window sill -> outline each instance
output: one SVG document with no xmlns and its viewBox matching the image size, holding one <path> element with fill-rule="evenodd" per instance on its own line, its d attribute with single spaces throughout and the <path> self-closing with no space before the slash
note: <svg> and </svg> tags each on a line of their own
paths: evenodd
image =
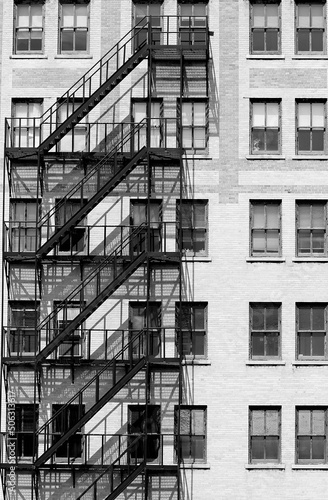
<svg viewBox="0 0 328 500">
<path fill-rule="evenodd" d="M 273 60 L 284 60 L 285 58 L 285 56 L 280 54 L 250 54 L 246 56 L 246 59 L 253 60 L 251 59 Z"/>
<path fill-rule="evenodd" d="M 328 470 L 328 464 L 293 464 L 291 468 L 293 469 L 291 470 Z"/>
<path fill-rule="evenodd" d="M 182 462 L 180 465 L 180 468 L 187 469 L 199 469 L 206 470 L 211 468 L 209 463 L 187 463 Z"/>
<path fill-rule="evenodd" d="M 309 60 L 313 59 L 322 60 L 326 60 L 328 59 L 328 55 L 326 54 L 298 54 L 300 55 L 295 55 L 290 59 L 295 60 L 302 60 L 304 59 Z"/>
<path fill-rule="evenodd" d="M 10 56 L 10 59 L 48 59 L 48 56 L 41 54 L 32 53 L 30 54 L 14 54 Z"/>
<path fill-rule="evenodd" d="M 56 59 L 93 59 L 93 56 L 88 54 L 59 54 L 54 57 Z"/>
<path fill-rule="evenodd" d="M 271 154 L 273 155 L 267 154 L 257 154 L 259 155 L 253 154 L 255 155 L 246 155 L 245 159 L 246 158 L 248 160 L 285 160 L 286 158 L 287 157 L 277 154 Z"/>
<path fill-rule="evenodd" d="M 328 360 L 299 360 L 292 363 L 292 366 L 328 366 Z"/>
<path fill-rule="evenodd" d="M 327 263 L 328 261 L 328 257 L 296 257 L 292 259 L 292 262 L 298 263 L 303 262 L 308 262 Z"/>
<path fill-rule="evenodd" d="M 202 365 L 207 366 L 212 364 L 210 360 L 204 359 L 186 358 L 184 359 L 183 359 L 181 364 L 184 365 Z"/>
<path fill-rule="evenodd" d="M 182 258 L 183 261 L 187 261 L 204 262 L 212 262 L 212 260 L 210 257 L 202 256 L 184 255 Z"/>
<path fill-rule="evenodd" d="M 328 156 L 326 155 L 318 155 L 312 154 L 314 155 L 299 154 L 301 155 L 296 155 L 291 157 L 292 160 L 317 160 L 326 161 L 328 160 Z"/>
<path fill-rule="evenodd" d="M 286 362 L 285 361 L 277 360 L 250 360 L 246 362 L 247 367 L 248 366 L 285 366 L 286 364 Z"/>
<path fill-rule="evenodd" d="M 272 463 L 270 464 L 266 464 L 262 463 L 264 464 L 247 464 L 245 465 L 245 469 L 250 470 L 257 469 L 261 470 L 265 469 L 280 470 L 285 470 L 286 468 L 285 464 L 276 464 Z"/>
<path fill-rule="evenodd" d="M 261 262 L 266 263 L 264 262 L 282 263 L 286 262 L 286 259 L 281 257 L 247 257 L 246 260 L 246 262 L 252 263 L 257 262 Z"/>
</svg>

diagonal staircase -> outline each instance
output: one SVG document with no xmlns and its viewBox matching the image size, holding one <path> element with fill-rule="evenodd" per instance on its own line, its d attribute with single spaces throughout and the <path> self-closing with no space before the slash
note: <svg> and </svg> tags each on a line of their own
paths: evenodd
<svg viewBox="0 0 328 500">
<path fill-rule="evenodd" d="M 35 462 L 36 467 L 40 466 L 46 462 L 56 451 L 61 446 L 84 425 L 112 398 L 145 366 L 147 359 L 147 348 L 145 354 L 143 346 L 147 344 L 147 331 L 143 329 L 136 335 L 126 343 L 122 350 L 103 366 L 99 372 L 92 378 L 64 405 L 43 425 L 36 431 L 36 438 L 42 436 L 46 437 L 44 443 L 47 448 L 41 456 L 39 456 Z M 60 416 L 64 414 L 71 405 L 75 404 L 82 405 L 90 399 L 90 389 L 94 385 L 94 390 L 95 402 L 87 412 L 81 416 L 75 424 L 60 437 L 55 443 L 51 443 L 52 431 L 53 424 Z M 105 372 L 110 370 L 112 374 L 113 385 L 104 395 L 100 396 L 100 391 L 101 375 Z M 117 361 L 128 360 L 127 371 L 117 382 Z"/>
</svg>

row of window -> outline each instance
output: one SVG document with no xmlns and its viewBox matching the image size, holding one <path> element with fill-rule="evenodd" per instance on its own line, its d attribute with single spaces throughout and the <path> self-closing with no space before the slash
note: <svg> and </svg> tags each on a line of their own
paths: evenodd
<svg viewBox="0 0 328 500">
<path fill-rule="evenodd" d="M 59 53 L 86 53 L 89 49 L 90 13 L 89 0 L 59 0 Z M 15 23 L 14 50 L 15 54 L 34 53 L 42 53 L 44 45 L 44 30 L 45 0 L 15 0 Z M 206 28 L 207 2 L 187 3 L 178 3 L 179 35 L 180 43 L 185 44 L 203 43 L 206 39 L 205 26 Z M 160 34 L 162 30 L 162 3 L 148 3 L 135 1 L 133 5 L 133 25 L 140 23 L 145 16 L 151 16 L 151 23 L 154 43 L 160 43 Z M 147 31 L 141 28 L 136 32 L 136 42 L 138 46 L 147 38 Z"/>
<path fill-rule="evenodd" d="M 205 462 L 206 458 L 206 406 L 174 406 L 174 433 L 176 437 L 174 441 L 175 457 L 188 462 Z M 144 444 L 142 440 L 132 447 L 130 454 L 130 459 L 143 459 L 146 454 L 149 461 L 158 459 L 162 445 L 161 438 L 161 405 L 146 405 L 128 405 L 128 424 L 127 428 L 129 437 L 127 444 L 132 444 L 138 436 L 147 433 L 147 452 L 144 448 Z M 15 411 L 16 437 L 17 441 L 16 454 L 17 458 L 30 458 L 33 454 L 33 433 L 34 419 L 36 419 L 36 424 L 38 428 L 38 408 L 31 404 L 15 404 Z M 85 406 L 71 404 L 62 410 L 63 405 L 52 404 L 52 413 L 60 412 L 58 416 L 53 419 L 52 439 L 54 444 L 85 414 Z M 84 437 L 81 431 L 68 439 L 66 443 L 59 447 L 56 452 L 56 458 L 81 458 L 83 453 L 83 443 Z M 112 435 L 107 439 L 113 439 Z"/>
<path fill-rule="evenodd" d="M 250 150 L 251 154 L 280 154 L 281 150 L 281 135 L 282 131 L 281 100 L 254 100 L 251 101 L 251 108 L 250 110 L 251 118 Z M 327 148 L 326 130 L 327 126 L 326 105 L 326 100 L 296 100 L 296 154 L 322 154 L 326 152 Z"/>
<path fill-rule="evenodd" d="M 250 5 L 250 52 L 253 54 L 280 54 L 282 33 L 281 26 L 281 1 L 261 0 L 251 0 Z M 326 0 L 321 0 L 309 1 L 295 0 L 295 54 L 326 54 Z"/>
</svg>

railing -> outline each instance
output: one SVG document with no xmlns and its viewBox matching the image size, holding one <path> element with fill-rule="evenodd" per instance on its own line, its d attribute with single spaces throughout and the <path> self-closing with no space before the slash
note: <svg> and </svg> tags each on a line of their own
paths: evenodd
<svg viewBox="0 0 328 500">
<path fill-rule="evenodd" d="M 143 458 L 147 458 L 145 453 L 143 457 L 142 449 L 146 435 L 126 434 L 108 434 L 92 433 L 84 434 L 81 432 L 76 434 L 80 441 L 80 445 L 74 449 L 79 453 L 72 453 L 72 446 L 68 443 L 62 449 L 60 454 L 65 456 L 52 456 L 51 462 L 65 464 L 69 465 L 73 463 L 78 464 L 103 467 L 114 465 L 123 467 L 141 462 Z M 147 437 L 152 441 L 150 445 L 151 453 L 148 457 L 148 462 L 157 465 L 176 465 L 177 461 L 176 450 L 177 435 L 171 434 L 160 434 L 148 434 Z M 17 432 L 15 437 L 10 436 L 5 432 L 0 434 L 0 439 L 1 463 L 8 463 L 10 457 L 14 457 L 13 464 L 26 463 L 32 463 L 32 449 L 30 446 L 30 453 L 24 456 L 20 456 L 17 445 L 18 439 L 24 440 L 24 436 L 30 443 L 33 438 L 33 432 Z M 43 448 L 44 435 L 40 434 L 36 442 L 39 449 Z M 54 441 L 58 438 L 58 433 L 52 432 L 48 435 L 50 443 Z M 8 443 L 15 443 L 15 453 L 9 451 L 14 447 L 8 448 Z M 135 448 L 139 443 L 139 450 Z"/>
<path fill-rule="evenodd" d="M 121 351 L 134 334 L 136 330 L 128 329 L 91 329 L 79 328 L 74 332 L 73 336 L 64 341 L 61 345 L 54 350 L 51 358 L 60 361 L 73 358 L 73 360 L 80 358 L 86 361 L 109 361 Z M 50 329 L 37 332 L 34 328 L 3 326 L 4 347 L 3 358 L 18 358 L 31 357 L 35 356 L 38 343 L 38 335 L 41 335 L 42 340 L 47 344 L 58 334 L 58 329 Z M 149 350 L 150 354 L 158 359 L 173 358 L 177 357 L 177 348 L 176 327 L 150 327 L 147 329 L 148 335 L 147 341 L 149 345 Z M 144 350 L 146 346 L 139 344 Z"/>
</svg>

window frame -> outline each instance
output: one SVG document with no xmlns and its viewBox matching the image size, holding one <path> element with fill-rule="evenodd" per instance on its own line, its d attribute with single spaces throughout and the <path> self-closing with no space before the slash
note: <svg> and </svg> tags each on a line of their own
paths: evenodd
<svg viewBox="0 0 328 500">
<path fill-rule="evenodd" d="M 151 461 L 158 458 L 160 449 L 163 444 L 162 441 L 162 416 L 161 405 L 157 404 L 151 404 L 147 405 L 143 404 L 129 404 L 127 409 L 128 415 L 128 441 L 130 446 L 135 440 L 135 439 L 142 435 L 147 436 L 147 443 L 146 456 L 145 458 L 144 440 L 139 440 L 129 453 L 129 458 L 134 461 L 146 458 Z M 139 415 L 137 419 L 133 419 L 133 413 Z M 135 425 L 138 420 L 140 425 Z M 153 416 L 157 417 L 154 419 L 150 418 Z M 148 411 L 147 420 L 145 419 L 147 413 Z M 143 427 L 143 433 L 141 431 Z"/>
<path fill-rule="evenodd" d="M 305 1 L 299 0 L 295 0 L 295 16 L 294 21 L 295 29 L 294 27 L 295 35 L 295 55 L 302 55 L 306 56 L 311 55 L 325 55 L 327 52 L 326 46 L 327 44 L 327 27 L 326 4 L 326 0 Z M 323 36 L 322 34 L 323 47 L 322 51 L 311 51 L 311 47 L 309 51 L 298 51 L 298 34 L 300 30 L 309 29 L 310 33 L 315 30 L 319 30 L 319 28 L 299 28 L 298 23 L 298 17 L 299 19 L 298 11 L 299 5 L 310 5 L 310 13 L 312 4 L 323 4 L 323 23 L 324 27 L 322 28 Z M 312 39 L 309 33 L 309 46 Z"/>
<path fill-rule="evenodd" d="M 180 130 L 180 134 L 178 134 L 178 142 L 184 150 L 200 151 L 203 152 L 208 148 L 209 136 L 209 98 L 183 98 L 181 103 L 179 98 L 177 99 L 178 121 Z M 204 104 L 204 126 L 195 125 L 195 103 L 200 104 L 198 103 Z M 183 105 L 188 103 L 192 105 L 191 118 L 191 124 L 185 125 L 183 123 Z M 195 137 L 195 130 L 204 130 L 204 143 L 205 143 L 203 147 L 195 147 L 195 141 L 197 140 Z M 189 147 L 184 146 L 184 136 L 183 132 L 186 129 L 191 131 L 191 146 Z"/>
<path fill-rule="evenodd" d="M 207 406 L 201 405 L 183 405 L 179 406 L 175 405 L 174 408 L 174 433 L 175 437 L 174 441 L 175 457 L 175 461 L 181 461 L 187 463 L 207 463 Z M 193 425 L 192 411 L 203 411 L 203 424 L 204 434 L 199 434 L 193 433 Z M 203 458 L 194 458 L 192 451 L 193 437 L 197 438 L 202 438 L 203 442 Z M 189 411 L 189 434 L 181 434 L 181 411 Z M 182 456 L 181 444 L 179 449 L 179 440 L 181 440 L 181 436 L 188 436 L 190 440 L 189 443 L 189 454 L 187 458 Z M 180 428 L 178 427 L 180 422 Z"/>
<path fill-rule="evenodd" d="M 251 99 L 250 102 L 250 155 L 277 155 L 281 154 L 282 140 L 282 108 L 281 99 Z M 253 127 L 254 108 L 254 104 L 264 104 L 265 108 L 265 127 Z M 267 104 L 278 104 L 278 127 L 271 127 L 267 126 Z M 263 129 L 264 133 L 264 138 L 265 148 L 257 150 L 254 147 L 254 131 Z M 273 130 L 277 130 L 277 136 L 278 148 L 275 150 L 271 150 L 267 149 L 267 140 L 268 132 Z"/>
<path fill-rule="evenodd" d="M 305 303 L 296 303 L 296 360 L 327 360 L 328 358 L 328 304 L 323 302 L 313 302 L 309 303 L 303 302 Z M 311 308 L 311 312 L 316 307 L 322 307 L 324 310 L 324 322 L 325 330 L 315 329 L 311 328 L 304 330 L 300 330 L 300 322 L 299 320 L 300 310 L 302 307 Z M 313 333 L 323 334 L 324 340 L 324 351 L 323 355 L 312 355 L 314 354 L 306 355 L 300 354 L 300 338 L 301 334 L 310 334 L 310 349 L 313 353 Z M 314 322 L 313 321 L 313 312 L 310 313 L 310 323 Z"/>
<path fill-rule="evenodd" d="M 32 54 L 41 55 L 44 53 L 45 31 L 45 0 L 14 0 L 14 32 L 13 49 L 13 53 L 17 55 L 24 54 Z M 31 40 L 31 34 L 33 31 L 42 32 L 41 41 L 41 50 L 32 50 L 29 48 L 26 50 L 18 50 L 17 45 L 19 28 L 18 23 L 18 15 L 19 5 L 29 5 L 29 26 L 24 28 L 24 31 L 28 30 L 29 34 L 28 43 L 30 48 Z M 31 23 L 31 7 L 36 4 L 43 6 L 42 7 L 42 23 L 41 27 L 34 27 Z"/>
<path fill-rule="evenodd" d="M 73 425 L 85 414 L 85 404 L 80 405 L 78 404 L 71 404 L 56 417 L 53 419 L 52 426 L 52 443 L 55 444 L 69 429 Z M 56 459 L 61 459 L 82 458 L 83 454 L 83 450 L 84 432 L 82 428 L 80 428 L 59 447 L 56 451 Z M 62 403 L 52 403 L 52 418 L 56 412 L 62 410 L 60 409 L 66 405 Z M 80 454 L 73 456 L 70 452 L 71 446 L 74 448 L 76 445 L 80 447 Z M 78 409 L 76 420 L 74 418 L 74 414 L 71 416 L 71 408 L 73 407 Z M 60 424 L 59 423 L 58 418 L 61 419 Z M 66 450 L 63 448 L 66 447 Z"/>
<path fill-rule="evenodd" d="M 250 36 L 250 54 L 257 55 L 268 55 L 273 54 L 277 55 L 281 54 L 281 0 L 250 0 L 250 31 L 249 29 Z M 258 50 L 254 50 L 254 42 L 253 38 L 254 28 L 254 5 L 263 3 L 265 14 L 265 24 L 267 24 L 267 12 L 266 6 L 270 4 L 277 4 L 278 8 L 278 17 L 277 40 L 277 50 L 270 51 L 266 49 L 266 41 L 267 37 L 266 35 L 267 31 L 274 29 L 267 26 L 265 26 L 262 28 L 257 28 L 264 31 L 264 43 L 265 47 L 263 51 Z"/>
<path fill-rule="evenodd" d="M 281 426 L 281 416 L 282 410 L 281 406 L 250 406 L 249 409 L 249 464 L 264 464 L 273 463 L 277 464 L 281 463 L 281 439 L 282 435 Z M 266 426 L 267 411 L 276 411 L 278 414 L 278 434 L 253 434 L 252 430 L 253 418 L 253 412 L 258 411 L 264 412 L 264 421 Z M 264 444 L 267 437 L 278 437 L 278 456 L 276 459 L 268 458 L 258 459 L 260 458 L 253 458 L 253 447 L 252 445 L 253 437 L 263 437 Z M 266 452 L 266 448 L 264 446 L 264 453 Z"/>
<path fill-rule="evenodd" d="M 250 200 L 249 214 L 250 228 L 250 257 L 263 258 L 274 257 L 278 258 L 282 256 L 282 204 L 281 200 L 258 200 Z M 277 230 L 275 229 L 265 227 L 261 228 L 253 228 L 253 207 L 256 205 L 264 205 L 265 215 L 265 226 L 267 226 L 267 214 L 266 205 L 279 205 L 279 227 L 277 228 L 278 234 L 278 252 L 273 252 L 267 251 L 267 236 L 265 239 L 265 251 L 260 253 L 259 251 L 254 253 L 253 246 L 253 233 L 254 229 L 264 231 L 266 235 L 268 230 Z"/>
<path fill-rule="evenodd" d="M 249 317 L 250 339 L 250 360 L 277 360 L 281 359 L 281 303 L 271 303 L 267 302 L 263 303 L 257 302 L 251 302 L 249 305 Z M 264 329 L 254 329 L 253 324 L 253 313 L 255 307 L 263 307 L 265 310 L 269 307 L 275 307 L 278 311 L 278 330 L 263 328 Z M 263 334 L 264 354 L 262 355 L 253 355 L 253 339 L 256 334 Z M 266 353 L 267 347 L 267 335 L 275 332 L 277 339 L 277 355 L 270 355 Z M 266 326 L 266 317 L 264 314 L 264 327 Z"/>
<path fill-rule="evenodd" d="M 313 155 L 313 156 L 326 154 L 327 148 L 327 137 L 326 139 L 327 131 L 327 99 L 298 99 L 295 101 L 296 111 L 296 117 L 295 121 L 296 127 L 296 134 L 295 132 L 296 140 L 296 154 L 299 155 Z M 313 117 L 312 110 L 312 104 L 318 104 L 323 104 L 324 116 L 324 127 L 312 127 L 312 121 Z M 299 105 L 305 103 L 310 104 L 310 121 L 311 123 L 310 127 L 299 127 Z M 310 134 L 310 150 L 300 149 L 299 144 L 299 132 L 303 130 L 309 130 Z M 313 150 L 312 146 L 313 144 L 313 130 L 323 130 L 323 150 Z"/>
<path fill-rule="evenodd" d="M 38 147 L 42 140 L 40 126 L 40 117 L 42 116 L 43 108 L 43 98 L 12 98 L 11 105 L 12 127 L 12 142 L 15 147 L 23 148 Z M 26 116 L 21 117 L 17 117 L 17 105 L 24 104 L 27 111 Z M 40 116 L 35 116 L 32 111 L 31 105 L 36 105 L 40 105 Z M 26 130 L 26 144 L 22 145 L 22 130 Z M 30 135 L 31 131 L 33 132 L 31 138 Z M 18 145 L 16 140 L 18 137 Z M 18 129 L 18 135 L 16 134 Z"/>
<path fill-rule="evenodd" d="M 10 234 L 9 245 L 10 251 L 17 252 L 35 252 L 39 240 L 41 235 L 40 229 L 37 228 L 37 220 L 29 221 L 27 207 L 29 205 L 35 205 L 35 215 L 38 219 L 40 217 L 41 201 L 40 199 L 30 198 L 11 198 L 10 201 L 9 226 L 9 236 Z M 24 207 L 24 218 L 19 220 L 14 216 L 18 206 Z M 34 237 L 34 244 L 27 244 L 29 240 L 33 240 Z M 29 230 L 32 230 L 33 235 L 29 235 Z M 15 236 L 15 231 L 17 231 L 18 237 Z M 23 236 L 19 233 L 22 232 Z M 18 238 L 17 244 L 15 243 Z M 22 245 L 20 244 L 26 242 Z"/>
<path fill-rule="evenodd" d="M 188 1 L 178 0 L 177 4 L 178 26 L 178 36 L 179 38 L 178 43 L 183 46 L 204 45 L 207 43 L 207 27 L 209 11 L 208 0 L 198 1 L 194 1 L 190 0 Z M 194 11 L 197 4 L 202 4 L 205 8 L 205 16 L 199 16 L 195 15 Z M 181 15 L 182 5 L 187 5 L 191 6 L 192 13 L 188 16 Z M 204 42 L 198 42 L 195 38 L 195 34 L 203 33 L 205 38 Z M 195 18 L 205 19 L 203 25 L 195 23 Z M 182 40 L 182 33 L 188 33 L 188 40 Z M 187 21 L 188 24 L 183 26 L 183 19 L 189 18 L 189 22 Z"/>
<path fill-rule="evenodd" d="M 87 239 L 89 234 L 87 226 L 87 217 L 85 217 L 76 225 L 70 229 L 69 233 L 60 238 L 55 247 L 55 255 L 68 255 L 85 254 L 87 246 Z M 70 198 L 55 214 L 55 224 L 56 230 L 61 227 L 82 208 L 88 201 L 85 197 L 82 201 L 81 198 Z M 66 217 L 67 213 L 66 211 L 69 206 L 71 210 L 71 217 Z M 63 221 L 61 221 L 61 208 L 64 208 L 64 214 Z M 55 198 L 55 204 L 57 204 L 62 200 L 59 198 Z M 72 208 L 76 206 L 76 210 Z M 67 245 L 67 248 L 64 246 Z"/>
<path fill-rule="evenodd" d="M 296 200 L 295 213 L 296 211 L 296 233 L 295 237 L 296 245 L 296 257 L 326 257 L 328 254 L 328 241 L 327 237 L 328 227 L 328 204 L 326 200 Z M 316 228 L 312 225 L 313 219 L 311 221 L 311 225 L 307 228 L 300 228 L 300 221 L 299 210 L 301 205 L 310 205 L 310 217 L 312 219 L 313 205 L 323 205 L 324 209 L 324 229 L 320 228 Z M 310 252 L 300 252 L 299 239 L 299 235 L 302 230 L 305 231 L 305 230 L 310 232 Z M 313 251 L 313 236 L 315 232 L 321 230 L 323 233 L 323 252 L 317 252 Z"/>
<path fill-rule="evenodd" d="M 151 38 L 152 36 L 151 44 L 160 45 L 161 43 L 163 27 L 163 6 L 164 0 L 154 0 L 150 2 L 147 0 L 132 0 L 132 27 L 141 22 L 140 16 L 137 16 L 137 5 L 144 5 L 146 8 L 146 14 L 147 15 L 143 16 L 148 18 L 152 15 Z M 148 37 L 148 28 L 144 29 L 141 24 L 140 27 L 134 30 L 134 34 L 135 38 L 133 42 L 135 50 L 141 47 Z M 152 5 L 159 5 L 159 15 L 154 15 L 149 13 Z M 159 24 L 155 24 L 153 20 L 159 17 Z"/>
<path fill-rule="evenodd" d="M 72 301 L 67 304 L 66 309 L 58 308 L 63 301 L 58 300 L 53 301 L 53 310 L 55 313 L 53 319 L 53 334 L 54 338 L 61 333 L 73 319 L 81 313 L 86 304 L 86 302 Z M 56 358 L 79 358 L 83 357 L 82 348 L 83 350 L 83 326 L 81 325 L 76 328 L 72 334 L 61 342 L 56 349 Z M 75 309 L 79 312 L 72 318 L 68 318 L 67 315 L 70 316 L 69 311 L 74 311 Z M 64 319 L 65 313 L 66 315 L 66 319 Z"/>
<path fill-rule="evenodd" d="M 33 458 L 33 452 L 29 453 L 25 453 L 25 448 L 31 445 L 31 443 L 27 444 L 28 441 L 32 441 L 32 449 L 33 451 L 34 430 L 26 429 L 26 425 L 28 427 L 25 416 L 27 415 L 31 417 L 34 423 L 34 417 L 36 420 L 36 428 L 38 427 L 39 411 L 39 404 L 34 405 L 33 403 L 15 403 L 15 435 L 17 440 L 16 449 L 16 454 L 18 459 L 25 458 Z M 37 434 L 35 438 L 37 440 Z"/>
<path fill-rule="evenodd" d="M 328 408 L 325 406 L 296 406 L 295 411 L 295 464 L 310 464 L 314 465 L 319 464 L 326 464 L 328 461 L 328 448 L 327 450 L 328 441 L 327 437 L 328 431 Z M 310 442 L 313 443 L 313 436 L 320 436 L 324 438 L 324 459 L 303 458 L 299 458 L 299 452 L 300 454 L 299 445 L 299 440 L 300 436 L 304 436 L 310 438 Z M 313 411 L 324 411 L 324 423 L 325 431 L 324 435 L 316 434 L 313 433 Z M 303 410 L 310 411 L 310 434 L 299 434 L 299 412 Z M 313 451 L 312 445 L 310 449 L 310 455 Z"/>
<path fill-rule="evenodd" d="M 176 202 L 177 226 L 177 251 L 182 251 L 185 255 L 197 257 L 200 256 L 208 256 L 209 234 L 209 218 L 208 214 L 209 206 L 208 200 L 200 199 L 177 199 Z M 191 241 L 193 244 L 193 231 L 198 231 L 196 230 L 204 231 L 205 236 L 204 239 L 204 250 L 196 252 L 192 248 L 191 250 L 183 248 L 183 230 L 191 231 Z M 191 205 L 191 227 L 187 226 L 183 226 L 183 222 L 182 220 L 181 233 L 182 238 L 181 243 L 181 248 L 179 248 L 180 224 L 180 208 L 182 204 Z M 198 204 L 196 203 L 204 205 L 205 209 L 205 226 L 194 226 L 194 204 Z"/>
<path fill-rule="evenodd" d="M 182 347 L 182 351 L 181 356 L 191 359 L 207 359 L 207 348 L 208 314 L 208 302 L 183 301 L 181 302 L 176 302 L 175 306 L 176 330 L 176 352 L 177 356 L 180 356 L 180 343 L 181 341 Z M 193 308 L 198 308 L 203 310 L 203 315 L 204 329 L 197 329 L 192 327 L 194 313 Z M 183 309 L 183 307 L 190 309 L 190 329 L 184 328 L 180 328 L 179 324 L 180 322 L 180 308 Z M 193 337 L 198 333 L 203 333 L 203 350 L 204 354 L 195 354 L 193 351 L 193 346 L 195 342 Z M 190 348 L 190 352 L 185 354 L 184 342 L 185 334 L 189 336 L 188 340 Z M 182 340 L 180 341 L 180 331 L 182 335 Z M 181 316 L 185 313 L 181 312 Z"/>
<path fill-rule="evenodd" d="M 10 355 L 27 356 L 35 355 L 37 348 L 37 342 L 36 327 L 39 322 L 40 314 L 40 302 L 32 300 L 10 300 L 8 310 L 8 324 L 9 322 L 8 331 L 10 338 L 9 344 L 10 346 Z M 24 317 L 22 325 L 15 325 L 16 321 L 14 317 L 14 311 L 22 311 Z M 33 326 L 26 325 L 28 317 L 27 312 L 35 313 L 35 320 Z M 12 343 L 13 338 L 13 347 L 17 342 L 18 351 L 11 347 Z M 34 345 L 34 350 L 24 349 L 28 346 Z M 16 336 L 18 340 L 14 340 Z M 27 342 L 25 341 L 29 338 Z"/>
<path fill-rule="evenodd" d="M 90 53 L 90 0 L 59 0 L 59 4 L 58 6 L 59 10 L 58 17 L 59 20 L 58 25 L 58 54 L 69 55 L 71 54 L 86 55 Z M 62 32 L 65 31 L 65 27 L 63 25 L 63 5 L 74 5 L 74 25 L 72 29 L 70 29 L 73 33 L 73 50 L 62 50 Z M 86 5 L 87 11 L 87 27 L 80 27 L 76 26 L 76 5 Z M 75 47 L 76 31 L 86 31 L 86 50 L 76 50 Z"/>
</svg>

